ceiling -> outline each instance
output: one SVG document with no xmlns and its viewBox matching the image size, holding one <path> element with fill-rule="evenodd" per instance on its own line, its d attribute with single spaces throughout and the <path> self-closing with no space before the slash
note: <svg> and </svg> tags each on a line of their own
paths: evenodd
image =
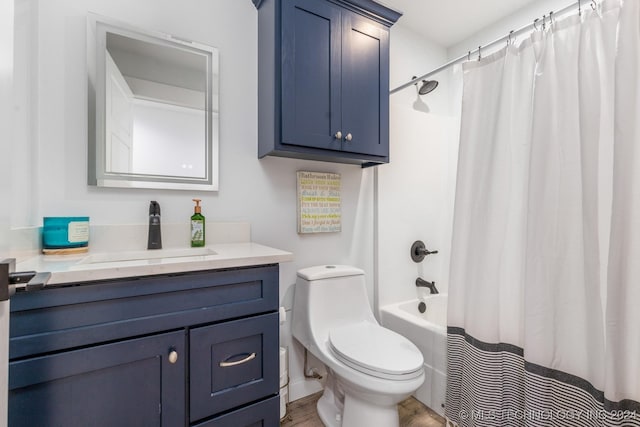
<svg viewBox="0 0 640 427">
<path fill-rule="evenodd" d="M 537 0 L 380 0 L 379 2 L 387 5 L 396 10 L 403 12 L 403 15 L 398 22 L 404 26 L 447 48 L 459 43 L 489 25 L 515 12 L 524 6 Z"/>
</svg>

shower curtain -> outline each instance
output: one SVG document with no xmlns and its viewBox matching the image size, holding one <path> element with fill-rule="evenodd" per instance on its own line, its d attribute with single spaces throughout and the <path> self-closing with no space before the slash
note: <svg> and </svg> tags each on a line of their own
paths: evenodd
<svg viewBox="0 0 640 427">
<path fill-rule="evenodd" d="M 512 44 L 485 59 L 464 63 L 461 131 L 450 272 L 447 351 L 448 357 L 446 416 L 459 426 L 640 426 L 640 173 L 640 0 L 607 0 L 595 10 L 561 20 L 535 32 L 518 46 Z"/>
</svg>

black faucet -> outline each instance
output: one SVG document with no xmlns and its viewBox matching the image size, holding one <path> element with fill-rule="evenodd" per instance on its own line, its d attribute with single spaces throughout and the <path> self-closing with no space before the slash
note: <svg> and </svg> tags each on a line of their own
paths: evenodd
<svg viewBox="0 0 640 427">
<path fill-rule="evenodd" d="M 416 281 L 416 286 L 419 287 L 425 287 L 429 289 L 430 290 L 430 294 L 438 294 L 439 292 L 436 287 L 436 285 L 435 281 L 431 282 L 429 282 L 421 278 L 417 278 Z"/>
<path fill-rule="evenodd" d="M 162 249 L 161 229 L 160 214 L 160 207 L 158 201 L 151 201 L 149 209 L 149 220 L 148 243 L 148 249 Z"/>
</svg>

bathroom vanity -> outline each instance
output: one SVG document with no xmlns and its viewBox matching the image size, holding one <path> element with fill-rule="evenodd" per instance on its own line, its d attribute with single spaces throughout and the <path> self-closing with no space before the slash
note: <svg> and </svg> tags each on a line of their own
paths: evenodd
<svg viewBox="0 0 640 427">
<path fill-rule="evenodd" d="M 52 285 L 39 291 L 15 293 L 11 303 L 9 383 L 9 426 L 57 425 L 64 426 L 275 426 L 279 425 L 278 376 L 278 334 L 279 262 L 291 260 L 290 253 L 248 243 L 216 247 L 216 255 L 172 262 L 138 260 L 136 265 L 117 260 L 110 269 L 103 264 L 78 270 L 62 267 L 53 272 Z M 102 277 L 98 280 L 85 280 L 90 277 Z"/>
</svg>

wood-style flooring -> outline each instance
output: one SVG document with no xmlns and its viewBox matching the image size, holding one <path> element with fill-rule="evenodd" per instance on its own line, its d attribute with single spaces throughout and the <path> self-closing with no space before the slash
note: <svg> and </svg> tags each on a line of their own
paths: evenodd
<svg viewBox="0 0 640 427">
<path fill-rule="evenodd" d="M 445 419 L 412 397 L 410 397 L 399 404 L 398 408 L 401 427 L 445 427 Z M 288 406 L 288 414 L 281 423 L 281 427 L 291 427 L 295 426 L 312 427 L 324 427 L 318 416 L 316 410 L 316 403 L 323 393 L 320 392 L 292 402 Z"/>
</svg>

